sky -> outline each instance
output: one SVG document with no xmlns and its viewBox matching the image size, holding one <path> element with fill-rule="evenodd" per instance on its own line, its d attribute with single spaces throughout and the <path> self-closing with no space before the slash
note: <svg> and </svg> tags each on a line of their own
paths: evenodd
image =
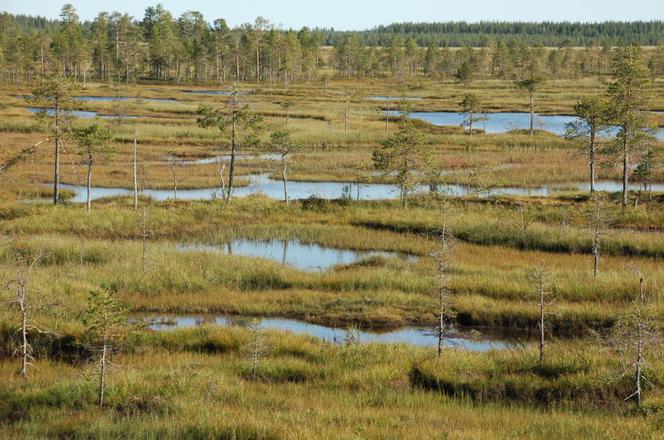
<svg viewBox="0 0 664 440">
<path fill-rule="evenodd" d="M 360 30 L 397 22 L 470 21 L 573 21 L 594 22 L 610 20 L 628 21 L 637 20 L 664 20 L 664 0 L 446 0 L 329 0 L 325 1 L 303 0 L 161 0 L 162 4 L 177 17 L 188 9 L 202 12 L 208 21 L 224 17 L 231 26 L 254 21 L 259 15 L 285 28 L 318 27 L 333 27 L 340 30 Z M 94 18 L 100 10 L 127 12 L 136 18 L 141 18 L 146 7 L 156 5 L 160 1 L 128 0 L 114 0 L 103 2 L 84 0 L 68 0 L 75 6 L 82 20 Z M 64 0 L 0 0 L 0 11 L 57 18 Z"/>
</svg>

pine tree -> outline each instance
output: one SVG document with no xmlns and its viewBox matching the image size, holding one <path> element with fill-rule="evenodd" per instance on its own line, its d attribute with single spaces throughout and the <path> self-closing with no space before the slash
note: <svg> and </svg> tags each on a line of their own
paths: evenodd
<svg viewBox="0 0 664 440">
<path fill-rule="evenodd" d="M 642 151 L 652 139 L 652 135 L 647 131 L 648 125 L 646 117 L 641 111 L 647 103 L 646 87 L 650 79 L 646 68 L 643 64 L 638 48 L 627 47 L 619 50 L 614 69 L 614 80 L 608 87 L 612 120 L 618 127 L 618 133 L 609 151 L 622 163 L 622 206 L 627 207 L 629 192 L 629 177 L 633 155 Z"/>
<path fill-rule="evenodd" d="M 92 189 L 92 172 L 95 155 L 101 152 L 109 152 L 111 151 L 106 144 L 111 138 L 111 134 L 109 130 L 99 124 L 99 120 L 85 127 L 74 129 L 74 137 L 78 143 L 82 153 L 86 156 L 87 172 L 87 177 L 86 181 L 87 189 L 87 196 L 86 203 L 87 211 L 90 212 L 92 205 L 91 191 Z"/>
<path fill-rule="evenodd" d="M 262 129 L 262 117 L 249 109 L 248 105 L 242 102 L 238 89 L 235 89 L 223 107 L 213 108 L 208 105 L 201 105 L 197 111 L 198 116 L 197 123 L 200 127 L 209 128 L 217 128 L 222 134 L 230 132 L 231 142 L 231 156 L 229 172 L 229 181 L 226 196 L 227 203 L 231 201 L 236 157 L 237 149 L 239 144 L 244 147 L 249 147 L 256 144 L 259 140 Z"/>
<path fill-rule="evenodd" d="M 37 113 L 37 118 L 46 124 L 46 130 L 54 141 L 55 148 L 54 154 L 53 204 L 58 204 L 59 198 L 60 162 L 61 148 L 65 133 L 70 124 L 70 119 L 71 111 L 76 105 L 74 94 L 78 87 L 73 80 L 61 74 L 55 73 L 47 76 L 43 78 L 40 86 L 33 91 L 34 103 L 44 108 L 44 111 Z"/>
</svg>

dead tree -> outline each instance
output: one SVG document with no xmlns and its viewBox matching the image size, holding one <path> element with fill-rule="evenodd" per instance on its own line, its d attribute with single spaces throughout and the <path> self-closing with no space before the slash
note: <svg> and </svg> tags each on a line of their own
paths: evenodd
<svg viewBox="0 0 664 440">
<path fill-rule="evenodd" d="M 42 256 L 40 253 L 32 257 L 24 255 L 19 251 L 16 258 L 16 278 L 5 285 L 5 288 L 15 287 L 15 299 L 8 302 L 9 304 L 17 307 L 20 314 L 20 323 L 19 330 L 20 338 L 19 347 L 15 353 L 19 355 L 21 359 L 21 365 L 20 374 L 25 382 L 28 378 L 28 369 L 33 359 L 33 348 L 28 339 L 29 330 L 38 330 L 31 319 L 32 311 L 51 306 L 38 305 L 28 298 L 30 276 Z"/>
<path fill-rule="evenodd" d="M 449 209 L 448 198 L 444 196 L 442 207 L 442 222 L 438 245 L 438 249 L 435 254 L 438 265 L 438 293 L 438 317 L 437 330 L 438 340 L 437 355 L 441 358 L 444 348 L 445 333 L 448 327 L 448 320 L 451 315 L 451 306 L 449 298 L 448 278 L 454 244 L 454 237 L 448 228 L 447 219 Z"/>
<path fill-rule="evenodd" d="M 519 235 L 525 247 L 526 242 L 526 238 L 528 230 L 532 224 L 536 222 L 536 218 L 532 208 L 529 204 L 519 204 L 518 209 L 519 216 L 517 220 L 518 224 L 517 224 Z"/>
<path fill-rule="evenodd" d="M 593 205 L 590 215 L 590 219 L 592 230 L 592 243 L 593 265 L 593 275 L 596 279 L 599 273 L 599 269 L 601 246 L 601 238 L 602 232 L 607 222 L 605 211 L 605 204 L 602 196 L 594 193 L 592 197 Z"/>
<path fill-rule="evenodd" d="M 217 168 L 218 173 L 220 178 L 221 188 L 221 193 L 222 199 L 225 199 L 225 195 L 226 191 L 225 186 L 225 181 L 224 174 L 226 166 L 226 162 L 224 161 L 223 157 L 219 157 L 219 164 Z"/>
<path fill-rule="evenodd" d="M 135 131 L 134 138 L 132 154 L 132 163 L 133 185 L 133 191 L 134 209 L 138 209 L 138 187 L 137 164 L 137 131 Z"/>
<path fill-rule="evenodd" d="M 636 272 L 639 279 L 639 290 L 638 295 L 631 310 L 616 324 L 610 344 L 612 348 L 617 349 L 622 361 L 622 367 L 616 380 L 621 380 L 626 377 L 632 376 L 633 392 L 623 400 L 627 401 L 633 400 L 638 408 L 643 403 L 643 394 L 645 387 L 654 388 L 654 384 L 648 377 L 645 371 L 648 366 L 648 353 L 654 351 L 661 342 L 652 308 L 645 293 L 645 279 L 641 272 Z"/>
<path fill-rule="evenodd" d="M 529 277 L 534 286 L 538 298 L 539 314 L 539 323 L 538 323 L 540 335 L 539 348 L 539 361 L 541 364 L 544 360 L 545 348 L 546 310 L 549 304 L 546 299 L 549 294 L 550 296 L 549 286 L 549 282 L 550 275 L 544 263 L 540 263 L 540 265 L 531 269 L 529 275 Z"/>
<path fill-rule="evenodd" d="M 252 319 L 248 326 L 251 336 L 249 346 L 247 351 L 251 364 L 251 372 L 250 376 L 252 380 L 256 380 L 258 377 L 258 371 L 260 360 L 264 357 L 267 350 L 266 346 L 264 342 L 262 329 L 260 319 Z"/>
</svg>

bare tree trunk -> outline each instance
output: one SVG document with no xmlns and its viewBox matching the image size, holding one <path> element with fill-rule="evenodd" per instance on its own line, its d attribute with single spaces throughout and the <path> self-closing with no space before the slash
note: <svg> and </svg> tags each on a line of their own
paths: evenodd
<svg viewBox="0 0 664 440">
<path fill-rule="evenodd" d="M 177 178 L 175 166 L 175 160 L 171 158 L 171 167 L 173 184 L 174 198 L 176 202 L 178 198 L 177 193 Z"/>
<path fill-rule="evenodd" d="M 287 168 L 286 155 L 289 153 L 287 152 L 283 153 L 282 154 L 282 177 L 284 192 L 284 200 L 287 206 L 289 203 L 288 195 L 287 180 Z"/>
<path fill-rule="evenodd" d="M 445 256 L 441 254 L 439 265 L 439 311 L 438 334 L 438 352 L 437 350 L 438 357 L 441 357 L 444 349 L 445 325 L 445 304 L 446 300 L 445 295 L 445 285 L 446 269 L 444 260 Z M 446 238 L 442 238 L 443 242 Z"/>
<path fill-rule="evenodd" d="M 21 314 L 21 359 L 22 357 L 21 366 L 21 376 L 26 382 L 28 376 L 27 371 L 29 363 L 30 353 L 30 346 L 27 339 L 28 319 L 28 310 L 26 300 L 26 288 L 24 280 L 20 280 L 19 284 L 18 301 Z"/>
<path fill-rule="evenodd" d="M 388 130 L 390 114 L 390 105 L 388 102 L 387 107 L 387 109 L 385 121 L 385 132 L 387 135 Z"/>
<path fill-rule="evenodd" d="M 534 132 L 534 89 L 530 94 L 530 121 L 529 136 L 532 136 Z"/>
<path fill-rule="evenodd" d="M 598 276 L 599 271 L 600 249 L 600 226 L 598 221 L 596 221 L 595 225 L 593 243 L 593 249 L 594 265 L 593 274 L 595 278 Z"/>
<path fill-rule="evenodd" d="M 539 281 L 539 285 L 538 287 L 540 299 L 540 330 L 539 359 L 540 364 L 544 361 L 545 339 L 545 297 L 544 280 L 542 275 Z"/>
<path fill-rule="evenodd" d="M 221 54 L 221 60 L 220 58 L 221 66 L 221 79 L 222 83 L 225 83 L 226 81 L 226 70 L 224 62 L 223 49 L 222 47 Z"/>
<path fill-rule="evenodd" d="M 257 42 L 256 53 L 256 79 L 257 83 L 260 83 L 260 46 Z"/>
<path fill-rule="evenodd" d="M 115 75 L 114 75 L 116 79 L 117 80 L 119 76 L 118 74 L 119 56 L 119 38 L 120 40 L 119 34 L 120 34 L 116 29 L 115 36 Z"/>
<path fill-rule="evenodd" d="M 93 157 L 91 152 L 89 150 L 88 155 L 87 181 L 86 207 L 86 211 L 89 213 L 91 210 L 92 205 L 91 190 L 92 184 L 92 175 Z"/>
<path fill-rule="evenodd" d="M 643 372 L 642 374 L 643 356 L 643 332 L 642 323 L 638 321 L 637 326 L 637 357 L 636 364 L 635 381 L 636 389 L 635 393 L 636 401 L 637 406 L 640 407 L 642 402 L 642 380 Z"/>
<path fill-rule="evenodd" d="M 221 185 L 222 195 L 222 199 L 225 199 L 226 193 L 224 174 L 224 173 L 226 165 L 222 158 L 221 160 L 220 158 L 221 164 L 221 165 L 218 169 Z"/>
<path fill-rule="evenodd" d="M 104 405 L 105 389 L 105 377 L 106 373 L 107 353 L 107 343 L 106 339 L 104 339 L 101 358 L 99 363 L 100 367 L 99 376 L 99 395 L 98 402 L 100 407 Z"/>
<path fill-rule="evenodd" d="M 229 182 L 228 189 L 226 197 L 227 202 L 231 202 L 233 184 L 235 163 L 236 155 L 236 122 L 234 118 L 233 120 L 231 130 L 231 156 L 229 174 Z"/>
<path fill-rule="evenodd" d="M 144 275 L 146 271 L 147 255 L 147 239 L 148 235 L 147 226 L 147 212 L 144 206 L 141 227 L 142 251 L 142 261 L 141 259 L 142 267 L 142 271 Z"/>
<path fill-rule="evenodd" d="M 133 182 L 134 209 L 138 209 L 138 189 L 137 166 L 137 130 L 135 132 L 132 155 L 132 160 Z"/>
<path fill-rule="evenodd" d="M 60 113 L 58 104 L 56 101 L 55 110 L 55 127 L 56 133 L 55 138 L 54 175 L 53 203 L 53 204 L 57 205 L 59 198 L 59 191 L 60 169 Z"/>
<path fill-rule="evenodd" d="M 127 41 L 125 41 L 124 44 L 124 53 L 125 73 L 125 84 L 128 85 L 129 83 L 129 71 L 128 52 L 128 48 Z"/>
<path fill-rule="evenodd" d="M 623 142 L 623 164 L 622 187 L 622 208 L 626 207 L 628 203 L 629 191 L 628 184 L 629 162 L 629 155 L 626 143 L 627 143 L 626 138 Z"/>
<path fill-rule="evenodd" d="M 595 148 L 596 134 L 594 126 L 591 129 L 590 139 L 589 154 L 589 162 L 590 184 L 590 192 L 591 194 L 595 192 Z"/>
<path fill-rule="evenodd" d="M 441 246 L 439 258 L 439 283 L 438 338 L 437 356 L 441 357 L 444 349 L 445 329 L 446 325 L 445 320 L 445 316 L 447 304 L 447 291 L 446 280 L 448 264 L 448 253 L 451 249 L 448 249 L 447 212 L 446 201 L 444 198 L 442 209 L 442 228 L 440 238 L 441 242 Z"/>
<path fill-rule="evenodd" d="M 472 136 L 473 124 L 474 116 L 473 112 L 470 112 L 469 117 L 469 136 Z"/>
</svg>

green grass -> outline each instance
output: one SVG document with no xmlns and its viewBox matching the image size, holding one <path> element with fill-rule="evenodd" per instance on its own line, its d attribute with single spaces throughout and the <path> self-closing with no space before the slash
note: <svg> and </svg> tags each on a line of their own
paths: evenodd
<svg viewBox="0 0 664 440">
<path fill-rule="evenodd" d="M 410 373 L 410 379 L 413 386 L 442 393 L 451 397 L 466 398 L 476 402 L 497 401 L 512 401 L 534 405 L 570 407 L 580 409 L 591 407 L 624 407 L 624 401 L 635 390 L 634 379 L 631 375 L 621 375 L 625 368 L 619 360 L 611 356 L 608 349 L 582 347 L 578 344 L 568 344 L 563 347 L 559 345 L 550 348 L 543 362 L 539 362 L 536 350 L 521 352 L 491 352 L 485 356 L 472 353 L 457 353 L 437 359 L 423 361 L 414 365 Z M 652 383 L 649 387 L 656 387 L 664 378 L 661 374 L 659 363 L 654 363 L 647 373 Z"/>
<path fill-rule="evenodd" d="M 251 361 L 247 354 L 250 336 L 246 330 L 215 330 L 206 328 L 151 336 L 141 341 L 141 351 L 117 354 L 108 380 L 107 406 L 96 408 L 94 365 L 78 366 L 42 360 L 33 365 L 27 386 L 14 374 L 16 362 L 1 361 L 0 431 L 5 438 L 92 436 L 96 438 L 131 437 L 203 438 L 345 438 L 361 432 L 362 438 L 384 438 L 396 435 L 402 438 L 498 438 L 564 436 L 591 438 L 622 438 L 626 428 L 634 437 L 655 437 L 662 422 L 660 413 L 634 416 L 622 401 L 620 387 L 594 388 L 595 378 L 611 371 L 616 361 L 602 363 L 593 349 L 577 349 L 576 355 L 551 353 L 552 360 L 540 367 L 532 360 L 533 352 L 474 356 L 448 349 L 442 361 L 434 360 L 432 351 L 385 345 L 326 345 L 309 338 L 269 332 L 262 336 L 268 349 L 259 363 L 257 378 L 249 375 Z M 473 402 L 468 394 L 452 398 L 411 385 L 416 369 L 439 379 L 452 377 L 459 389 L 471 370 L 476 372 L 476 380 L 468 388 L 480 388 L 487 383 L 498 388 L 500 379 L 488 380 L 490 372 L 510 375 L 513 385 L 510 404 L 492 404 L 488 391 L 481 400 Z M 546 410 L 529 407 L 535 389 L 548 385 L 549 399 L 560 399 L 559 403 Z M 658 394 L 649 393 L 648 405 L 656 408 Z M 590 402 L 581 412 L 564 407 Z M 602 395 L 607 401 L 583 400 L 579 396 L 588 399 Z"/>
<path fill-rule="evenodd" d="M 434 127 L 420 122 L 444 182 L 481 188 L 552 185 L 561 191 L 547 199 L 518 197 L 462 198 L 450 202 L 446 225 L 456 238 L 447 283 L 455 324 L 508 335 L 537 328 L 540 308 L 527 269 L 543 262 L 551 274 L 546 340 L 556 337 L 541 365 L 533 349 L 472 354 L 448 349 L 438 361 L 432 350 L 405 346 L 332 344 L 279 332 L 261 331 L 262 353 L 255 375 L 249 358 L 251 334 L 242 328 L 203 328 L 156 333 L 138 327 L 114 355 L 105 409 L 95 406 L 96 373 L 81 322 L 88 292 L 105 284 L 135 316 L 209 313 L 293 318 L 335 327 L 384 328 L 418 325 L 434 328 L 437 310 L 437 264 L 432 257 L 442 226 L 442 200 L 426 195 L 412 198 L 404 208 L 396 201 L 369 202 L 308 200 L 286 204 L 257 196 L 232 201 L 156 202 L 140 198 L 147 211 L 146 271 L 142 272 L 141 209 L 134 212 L 130 198 L 96 200 L 91 213 L 71 202 L 52 208 L 46 199 L 51 196 L 52 144 L 43 144 L 33 157 L 0 175 L 0 278 L 2 303 L 15 296 L 12 243 L 42 258 L 30 276 L 28 292 L 33 321 L 43 332 L 29 331 L 36 358 L 27 384 L 17 376 L 17 309 L 0 308 L 0 438 L 199 438 L 203 439 L 398 438 L 499 439 L 524 438 L 656 438 L 664 428 L 661 387 L 664 370 L 659 348 L 649 351 L 647 372 L 659 389 L 647 389 L 645 410 L 637 411 L 622 401 L 630 389 L 628 382 L 607 380 L 619 370 L 620 358 L 586 335 L 607 332 L 633 305 L 641 272 L 658 326 L 664 321 L 663 291 L 664 215 L 662 195 L 631 194 L 639 206 L 620 209 L 617 194 L 608 196 L 599 277 L 593 278 L 588 195 L 573 191 L 576 183 L 587 180 L 587 163 L 574 144 L 547 133 L 464 136 L 460 127 Z M 373 174 L 372 151 L 397 125 L 391 120 L 385 132 L 384 103 L 364 100 L 365 96 L 405 94 L 424 98 L 413 109 L 456 111 L 462 95 L 470 90 L 480 95 L 489 111 L 525 111 L 529 100 L 511 82 L 477 81 L 469 85 L 415 78 L 399 84 L 389 79 L 357 81 L 332 80 L 326 94 L 319 83 L 297 84 L 288 91 L 263 85 L 245 87 L 251 108 L 263 115 L 268 132 L 285 127 L 285 113 L 276 101 L 293 100 L 288 127 L 301 148 L 291 156 L 289 175 L 292 180 L 388 183 L 395 177 Z M 199 103 L 218 104 L 218 97 L 183 93 L 189 86 L 89 84 L 82 95 L 178 98 L 179 104 L 127 102 L 121 110 L 139 118 L 109 123 L 114 132 L 113 153 L 96 158 L 93 185 L 131 187 L 131 144 L 137 132 L 140 181 L 148 188 L 172 188 L 168 156 L 196 159 L 228 153 L 229 138 L 195 125 L 195 109 Z M 294 240 L 342 249 L 394 251 L 418 256 L 415 262 L 378 256 L 316 274 L 256 258 L 178 251 L 177 243 L 223 244 L 236 238 Z M 26 102 L 8 95 L 29 93 L 29 88 L 0 88 L 0 164 L 43 138 L 42 129 L 25 109 Z M 605 89 L 595 77 L 549 82 L 536 97 L 539 114 L 568 114 L 578 96 Z M 179 189 L 219 186 L 216 165 L 176 167 Z M 83 184 L 86 170 L 80 152 L 67 138 L 62 168 L 62 182 Z M 280 174 L 278 164 L 251 158 L 237 163 L 238 176 L 256 173 Z M 85 103 L 81 107 L 110 115 L 118 110 L 113 103 Z M 599 169 L 599 179 L 619 179 L 620 169 L 610 165 Z M 662 108 L 662 81 L 654 82 L 652 108 Z M 348 132 L 344 130 L 345 94 L 352 94 Z M 654 181 L 664 181 L 664 168 L 655 170 Z M 264 141 L 250 152 L 270 151 Z"/>
</svg>

